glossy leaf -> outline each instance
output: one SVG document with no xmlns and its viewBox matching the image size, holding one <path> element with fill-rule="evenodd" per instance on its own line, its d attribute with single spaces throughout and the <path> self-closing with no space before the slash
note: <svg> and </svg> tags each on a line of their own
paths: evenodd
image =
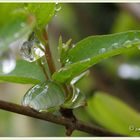
<svg viewBox="0 0 140 140">
<path fill-rule="evenodd" d="M 72 109 L 77 108 L 83 106 L 87 105 L 86 104 L 86 98 L 82 92 L 79 90 L 81 89 L 79 89 L 74 86 L 72 86 L 73 88 L 73 94 L 72 92 L 69 98 L 68 98 L 62 106 L 62 107 L 67 108 L 71 108 Z"/>
<path fill-rule="evenodd" d="M 60 105 L 64 103 L 65 98 L 65 94 L 61 87 L 57 84 L 53 82 L 49 81 L 45 82 L 40 84 L 38 84 L 34 86 L 30 89 L 27 92 L 24 97 L 23 100 L 22 104 L 25 106 L 28 106 L 40 112 L 45 111 L 49 111 L 49 109 L 55 108 L 59 108 Z"/>
<path fill-rule="evenodd" d="M 1 5 L 0 6 L 0 12 L 3 12 L 0 14 L 7 15 L 4 17 L 5 16 L 1 16 L 0 25 L 1 25 L 0 30 L 0 49 L 4 49 L 9 46 L 9 44 L 16 40 L 20 38 L 26 38 L 24 37 L 28 36 L 32 29 L 32 22 L 29 24 L 27 21 L 28 15 L 24 12 L 24 8 L 20 8 L 24 5 L 22 4 L 3 4 Z"/>
<path fill-rule="evenodd" d="M 25 23 L 21 23 L 25 20 L 23 19 L 19 18 L 21 19 L 17 19 L 16 21 L 14 20 L 10 22 L 8 22 L 10 23 L 4 26 L 4 27 L 0 29 L 0 39 L 1 43 L 0 48 L 2 49 L 6 49 L 4 48 L 9 47 L 9 44 L 17 40 L 18 39 L 25 38 L 31 33 L 31 29 L 30 26 L 26 25 L 25 26 L 24 28 L 20 26 Z"/>
<path fill-rule="evenodd" d="M 10 16 L 13 15 L 16 13 L 17 14 L 23 10 L 22 7 L 25 5 L 22 3 L 1 3 L 0 6 L 0 11 L 1 15 L 0 20 L 0 26 L 2 26 L 8 22 L 6 21 L 10 21 L 14 16 Z"/>
<path fill-rule="evenodd" d="M 17 61 L 16 67 L 11 73 L 5 74 L 0 74 L 0 82 L 12 82 L 17 83 L 30 84 L 34 84 L 45 81 L 45 77 L 40 67 L 35 63 L 34 62 L 32 63 L 27 62 L 23 60 L 18 60 L 20 61 Z"/>
<path fill-rule="evenodd" d="M 69 81 L 92 66 L 104 59 L 107 58 L 123 53 L 124 51 L 129 49 L 129 48 L 138 46 L 140 43 L 140 31 L 130 31 L 126 32 L 108 35 L 91 36 L 84 39 L 77 43 L 74 48 L 73 48 L 69 51 L 65 61 L 67 61 L 67 64 L 57 72 L 53 74 L 53 79 L 62 83 Z"/>
<path fill-rule="evenodd" d="M 80 80 L 84 77 L 88 75 L 89 74 L 89 70 L 88 70 L 84 72 L 78 76 L 74 77 L 71 81 L 71 83 L 70 81 L 71 85 L 74 85 Z"/>
<path fill-rule="evenodd" d="M 93 97 L 89 99 L 88 104 L 87 110 L 93 119 L 99 124 L 113 132 L 114 132 L 126 135 L 136 136 L 140 136 L 140 134 L 138 130 L 136 129 L 140 127 L 140 116 L 138 112 L 137 112 L 122 101 L 118 99 L 103 92 L 96 92 L 94 96 Z"/>
<path fill-rule="evenodd" d="M 55 12 L 55 5 L 57 4 L 53 3 L 37 3 L 39 4 L 34 3 L 30 3 L 26 5 L 27 10 L 35 17 L 36 22 L 36 26 L 39 28 L 41 28 L 48 24 L 52 17 L 54 16 Z"/>
</svg>

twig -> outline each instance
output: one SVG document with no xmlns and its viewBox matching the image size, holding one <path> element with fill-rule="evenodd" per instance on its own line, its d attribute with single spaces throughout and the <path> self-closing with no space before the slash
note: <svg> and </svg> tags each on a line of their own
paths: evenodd
<svg viewBox="0 0 140 140">
<path fill-rule="evenodd" d="M 0 100 L 0 109 L 1 109 L 12 112 L 35 118 L 47 121 L 58 124 L 63 125 L 66 127 L 73 128 L 75 130 L 79 130 L 85 132 L 86 132 L 95 136 L 121 136 L 123 135 L 116 134 L 108 131 L 102 128 L 95 126 L 90 126 L 81 122 L 82 121 L 77 121 L 74 123 L 69 119 L 64 117 L 58 116 L 48 113 L 42 113 L 35 111 L 28 107 L 26 107 L 12 103 L 11 103 L 4 101 Z"/>
<path fill-rule="evenodd" d="M 52 55 L 50 50 L 49 45 L 47 41 L 48 41 L 48 36 L 46 30 L 43 31 L 43 36 L 46 41 L 45 51 L 46 59 L 48 63 L 48 64 L 51 74 L 53 74 L 56 70 L 53 60 Z"/>
</svg>

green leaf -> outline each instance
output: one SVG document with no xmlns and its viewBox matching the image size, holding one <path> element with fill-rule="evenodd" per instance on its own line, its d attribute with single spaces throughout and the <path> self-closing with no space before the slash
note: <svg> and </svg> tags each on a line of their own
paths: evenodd
<svg viewBox="0 0 140 140">
<path fill-rule="evenodd" d="M 5 74 L 0 74 L 0 82 L 11 82 L 15 83 L 30 84 L 35 84 L 45 81 L 45 77 L 40 67 L 35 63 L 34 62 L 32 63 L 27 62 L 23 60 L 18 60 L 16 66 L 16 67 L 11 73 Z"/>
<path fill-rule="evenodd" d="M 71 93 L 71 94 L 62 106 L 64 108 L 71 108 L 72 109 L 77 108 L 83 106 L 87 105 L 86 104 L 86 98 L 84 94 L 79 90 L 81 89 L 76 88 L 73 84 L 72 89 L 73 87 L 73 93 Z"/>
<path fill-rule="evenodd" d="M 124 51 L 129 49 L 129 48 L 138 46 L 140 43 L 140 31 L 130 31 L 126 32 L 108 35 L 91 36 L 84 39 L 77 43 L 74 48 L 73 48 L 69 51 L 65 61 L 67 61 L 67 64 L 58 71 L 53 74 L 53 79 L 59 82 L 63 83 L 67 81 L 69 81 L 81 73 L 97 63 L 106 58 L 107 58 L 123 53 Z"/>
<path fill-rule="evenodd" d="M 4 25 L 14 17 L 12 16 L 10 15 L 14 15 L 15 11 L 16 13 L 19 12 L 19 8 L 22 8 L 23 4 L 21 3 L 1 3 L 0 6 L 0 14 L 1 12 L 0 21 L 0 26 L 3 26 Z M 21 12 L 21 9 L 20 10 Z"/>
<path fill-rule="evenodd" d="M 45 82 L 40 84 L 38 84 L 34 86 L 30 89 L 27 92 L 24 97 L 23 100 L 22 104 L 25 106 L 28 106 L 40 112 L 44 111 L 48 112 L 51 108 L 52 111 L 52 108 L 59 108 L 59 106 L 63 104 L 65 100 L 65 94 L 62 88 L 57 84 L 53 82 L 49 81 Z"/>
<path fill-rule="evenodd" d="M 37 3 L 39 4 L 34 3 L 31 3 L 27 4 L 27 10 L 34 16 L 36 21 L 36 25 L 38 28 L 42 28 L 46 25 L 47 25 L 54 15 L 55 13 L 55 5 L 57 4 L 53 3 Z"/>
<path fill-rule="evenodd" d="M 89 99 L 88 104 L 87 110 L 93 119 L 98 123 L 104 127 L 110 130 L 110 131 L 126 135 L 133 136 L 140 136 L 140 133 L 136 129 L 140 127 L 140 117 L 139 113 L 120 100 L 103 92 L 96 92 L 94 96 L 93 97 Z"/>
<path fill-rule="evenodd" d="M 1 24 L 0 31 L 0 49 L 4 49 L 10 46 L 9 45 L 9 44 L 16 40 L 20 38 L 24 38 L 29 35 L 32 29 L 32 25 L 30 22 L 30 25 L 27 21 L 28 16 L 27 15 L 24 11 L 24 8 L 20 8 L 24 5 L 22 4 L 2 4 L 1 6 L 0 4 L 0 8 L 3 8 L 0 11 L 1 12 L 3 12 L 0 14 L 6 15 L 5 17 L 1 16 L 0 21 L 0 26 Z"/>
<path fill-rule="evenodd" d="M 12 20 L 12 21 L 8 23 L 10 24 L 5 25 L 1 30 L 0 28 L 0 33 L 1 39 L 0 37 L 1 41 L 0 39 L 1 42 L 0 49 L 4 49 L 9 47 L 9 44 L 17 40 L 18 39 L 22 38 L 26 38 L 26 36 L 27 36 L 31 33 L 31 29 L 30 26 L 26 25 L 25 25 L 24 29 L 22 26 L 21 28 L 22 22 L 24 25 L 24 21 L 25 21 L 23 17 L 23 19 L 19 18 L 15 19 L 17 20 Z"/>
<path fill-rule="evenodd" d="M 80 80 L 84 77 L 88 75 L 89 74 L 89 70 L 88 70 L 84 72 L 78 76 L 72 79 L 70 83 L 72 85 L 74 85 Z"/>
<path fill-rule="evenodd" d="M 40 4 L 30 3 L 26 5 L 27 4 L 4 4 L 0 5 L 0 11 L 1 15 L 0 22 L 1 27 L 0 28 L 0 48 L 3 49 L 6 47 L 8 47 L 10 43 L 20 38 L 27 38 L 32 31 L 33 27 L 36 25 L 36 27 L 42 28 L 46 25 L 48 24 L 48 23 L 54 15 L 55 13 L 55 3 L 44 3 Z M 34 18 L 32 17 L 35 17 L 35 22 L 34 19 Z M 37 23 L 35 25 L 34 22 Z M 2 16 L 5 15 L 7 16 Z"/>
</svg>

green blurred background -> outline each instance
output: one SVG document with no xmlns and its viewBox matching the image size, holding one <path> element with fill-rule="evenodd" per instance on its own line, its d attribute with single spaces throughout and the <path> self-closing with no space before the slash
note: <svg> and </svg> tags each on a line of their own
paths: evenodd
<svg viewBox="0 0 140 140">
<path fill-rule="evenodd" d="M 109 3 L 73 3 L 75 4 L 69 3 L 66 4 L 62 3 L 61 5 L 61 9 L 56 15 L 48 26 L 48 30 L 51 49 L 53 53 L 54 59 L 57 60 L 58 55 L 56 49 L 58 42 L 59 36 L 62 35 L 64 42 L 71 38 L 72 38 L 73 44 L 79 41 L 85 37 L 92 35 L 99 35 L 104 34 L 115 33 L 129 30 L 140 29 L 140 4 L 133 3 L 129 4 Z M 122 102 L 126 104 L 135 110 L 133 114 L 137 113 L 137 117 L 134 117 L 135 121 L 130 119 L 134 118 L 127 116 L 126 110 L 121 112 L 117 108 L 119 104 L 122 109 L 122 106 L 118 102 L 115 107 L 115 105 L 111 104 L 110 99 L 103 97 L 103 100 L 109 103 L 110 102 L 109 106 L 112 107 L 111 110 L 115 110 L 114 113 L 114 117 L 121 113 L 123 114 L 119 119 L 121 120 L 126 119 L 127 122 L 131 121 L 133 126 L 133 121 L 135 125 L 135 122 L 140 120 L 139 114 L 140 108 L 140 61 L 139 63 L 140 56 L 140 52 L 138 48 L 133 48 L 124 54 L 105 60 L 91 68 L 90 75 L 82 79 L 77 85 L 86 95 L 89 100 L 93 99 L 96 91 L 103 91 L 112 96 L 118 101 Z M 30 137 L 61 136 L 65 136 L 65 130 L 63 126 L 61 126 L 47 122 L 8 112 L 0 110 L 0 136 L 23 136 Z M 105 110 L 101 100 L 95 100 L 100 103 L 100 111 L 96 111 L 106 114 L 112 118 L 112 123 L 110 119 L 108 123 L 104 117 L 103 119 L 101 114 L 99 118 L 104 122 L 99 121 L 96 115 L 92 115 L 92 111 L 94 111 L 94 105 L 92 110 L 87 106 L 80 108 L 74 110 L 76 117 L 86 122 L 95 124 L 104 127 L 109 130 L 115 132 L 130 133 L 123 131 L 123 125 L 117 126 L 120 131 L 112 129 L 116 126 L 115 122 L 118 123 L 113 117 L 112 112 Z M 14 84 L 9 83 L 7 84 L 0 84 L 0 99 L 15 103 L 20 104 L 23 96 L 26 92 L 32 85 L 28 85 Z M 72 136 L 91 136 L 89 134 L 77 131 L 73 132 Z M 140 131 L 138 131 L 135 135 L 140 135 Z M 59 67 L 56 61 L 55 64 Z M 119 128 L 122 127 L 122 130 Z"/>
</svg>

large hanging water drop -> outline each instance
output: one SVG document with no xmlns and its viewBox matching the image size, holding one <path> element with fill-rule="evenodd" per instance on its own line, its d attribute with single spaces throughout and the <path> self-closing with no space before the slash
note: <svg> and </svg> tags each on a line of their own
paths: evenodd
<svg viewBox="0 0 140 140">
<path fill-rule="evenodd" d="M 5 50 L 0 51 L 0 73 L 3 74 L 7 74 L 11 72 L 13 69 L 14 71 L 15 65 L 16 67 L 16 62 L 13 54 L 11 50 L 9 49 Z"/>
<path fill-rule="evenodd" d="M 20 53 L 23 59 L 27 61 L 31 62 L 35 61 L 45 55 L 44 48 L 44 47 L 40 42 L 35 36 L 36 35 L 32 34 L 29 39 L 29 40 L 24 42 L 20 49 Z"/>
<path fill-rule="evenodd" d="M 65 99 L 65 94 L 61 87 L 57 84 L 53 82 L 52 82 L 48 81 L 50 82 L 46 82 L 39 84 L 38 84 L 34 86 L 30 89 L 29 90 L 25 95 L 23 99 L 22 103 L 24 106 L 28 106 L 40 112 L 43 111 L 49 111 L 49 109 L 53 108 L 58 107 L 62 104 L 64 103 Z"/>
</svg>

